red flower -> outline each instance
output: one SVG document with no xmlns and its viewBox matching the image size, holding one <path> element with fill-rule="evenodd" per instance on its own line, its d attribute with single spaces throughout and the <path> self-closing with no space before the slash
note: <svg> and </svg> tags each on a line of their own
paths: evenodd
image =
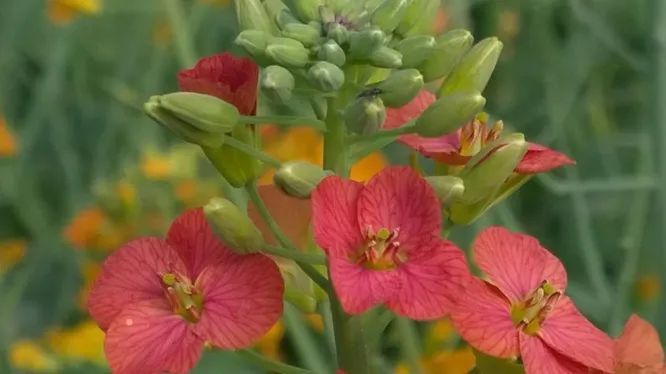
<svg viewBox="0 0 666 374">
<path fill-rule="evenodd" d="M 483 231 L 475 241 L 473 250 L 476 264 L 486 274 L 488 281 L 475 278 L 469 283 L 458 303 L 451 314 L 452 321 L 461 335 L 470 345 L 487 354 L 503 358 L 521 357 L 527 374 L 534 373 L 584 373 L 593 368 L 608 373 L 613 372 L 613 341 L 586 319 L 564 293 L 567 283 L 567 275 L 561 262 L 532 237 L 512 232 L 500 227 L 492 227 Z"/>
<path fill-rule="evenodd" d="M 179 72 L 178 79 L 181 91 L 196 92 L 215 96 L 236 106 L 242 115 L 253 115 L 256 109 L 258 74 L 259 68 L 251 59 L 235 56 L 229 53 L 208 56 L 197 62 L 194 68 Z"/>
<path fill-rule="evenodd" d="M 501 122 L 496 123 L 492 128 L 488 128 L 485 122 L 475 119 L 455 132 L 434 138 L 428 138 L 410 134 L 400 136 L 399 141 L 427 157 L 448 165 L 463 165 L 487 144 L 495 140 L 500 136 L 502 129 Z M 546 172 L 558 167 L 576 163 L 563 154 L 541 145 L 533 143 L 529 143 L 527 152 L 515 171 L 520 174 L 532 174 Z M 386 120 L 384 124 L 384 128 L 397 128 L 416 118 L 436 100 L 435 95 L 423 89 L 411 102 L 400 108 L 396 109 L 388 108 Z"/>
<path fill-rule="evenodd" d="M 268 331 L 281 315 L 282 307 L 283 282 L 277 266 L 269 258 L 259 254 L 239 255 L 226 248 L 213 234 L 200 209 L 188 211 L 176 219 L 169 230 L 166 241 L 151 237 L 141 238 L 124 245 L 106 259 L 100 276 L 93 286 L 88 300 L 89 312 L 102 329 L 106 331 L 105 350 L 110 367 L 114 373 L 187 373 L 194 367 L 200 356 L 205 342 L 220 348 L 234 349 L 247 347 Z"/>
<path fill-rule="evenodd" d="M 325 178 L 312 193 L 313 224 L 315 241 L 327 254 L 333 284 L 344 310 L 351 314 L 359 314 L 378 304 L 384 304 L 397 314 L 414 319 L 431 319 L 441 317 L 450 311 L 452 299 L 470 277 L 463 253 L 453 243 L 440 239 L 441 221 L 440 207 L 434 192 L 427 182 L 411 169 L 404 167 L 391 167 L 383 170 L 371 179 L 367 185 L 333 176 Z"/>
</svg>

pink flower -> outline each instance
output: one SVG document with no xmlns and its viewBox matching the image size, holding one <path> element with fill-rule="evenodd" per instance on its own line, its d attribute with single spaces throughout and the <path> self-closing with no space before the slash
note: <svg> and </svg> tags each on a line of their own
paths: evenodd
<svg viewBox="0 0 666 374">
<path fill-rule="evenodd" d="M 615 341 L 616 374 L 659 374 L 666 373 L 666 365 L 664 361 L 664 352 L 660 341 L 659 336 L 653 326 L 634 314 L 630 317 L 625 326 L 622 335 Z"/>
<path fill-rule="evenodd" d="M 105 352 L 112 371 L 119 374 L 186 373 L 194 367 L 200 356 L 205 342 L 220 348 L 231 349 L 247 347 L 269 330 L 281 315 L 282 307 L 283 282 L 277 266 L 267 257 L 257 254 L 243 256 L 233 253 L 214 236 L 205 219 L 201 209 L 187 211 L 173 222 L 165 240 L 150 237 L 140 238 L 124 245 L 106 259 L 101 274 L 92 288 L 88 302 L 89 312 L 102 329 L 106 331 Z"/>
<path fill-rule="evenodd" d="M 451 315 L 452 321 L 463 338 L 479 351 L 501 358 L 522 358 L 526 373 L 586 373 L 590 368 L 606 372 L 613 372 L 613 341 L 590 322 L 577 310 L 570 298 L 564 295 L 567 282 L 567 275 L 561 262 L 530 236 L 511 232 L 501 227 L 492 227 L 483 231 L 475 241 L 473 250 L 476 264 L 488 277 L 488 282 L 477 278 L 470 282 Z"/>
<path fill-rule="evenodd" d="M 236 106 L 242 115 L 251 115 L 255 113 L 257 98 L 258 67 L 250 58 L 237 57 L 230 53 L 224 53 L 206 57 L 197 62 L 194 68 L 181 71 L 178 75 L 178 79 L 181 90 L 206 94 L 215 96 Z"/>
<path fill-rule="evenodd" d="M 327 254 L 332 282 L 344 310 L 351 314 L 359 314 L 378 304 L 384 304 L 397 314 L 418 320 L 438 318 L 448 313 L 452 303 L 452 298 L 470 277 L 463 253 L 450 242 L 440 239 L 441 221 L 440 207 L 435 194 L 427 182 L 411 169 L 404 167 L 391 167 L 383 170 L 371 179 L 367 185 L 333 176 L 325 178 L 312 194 L 314 236 L 317 243 Z"/>
<path fill-rule="evenodd" d="M 428 138 L 410 134 L 400 136 L 399 141 L 427 157 L 448 165 L 463 165 L 487 144 L 495 140 L 500 136 L 502 129 L 502 123 L 498 122 L 490 128 L 481 120 L 475 119 L 455 132 L 434 138 Z M 532 174 L 546 172 L 561 166 L 569 165 L 576 163 L 564 154 L 538 144 L 530 143 L 526 154 L 515 170 L 520 174 Z M 409 104 L 397 109 L 387 108 L 387 117 L 384 124 L 384 128 L 397 128 L 416 118 L 436 100 L 435 95 L 423 89 Z"/>
</svg>

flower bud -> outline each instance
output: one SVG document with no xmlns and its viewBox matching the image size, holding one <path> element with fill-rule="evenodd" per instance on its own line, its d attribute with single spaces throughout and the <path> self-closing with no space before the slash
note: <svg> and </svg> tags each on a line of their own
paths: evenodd
<svg viewBox="0 0 666 374">
<path fill-rule="evenodd" d="M 234 1 L 235 11 L 240 31 L 249 30 L 259 30 L 271 35 L 275 31 L 266 11 L 262 4 L 261 0 L 243 0 L 239 1 Z"/>
<path fill-rule="evenodd" d="M 294 11 L 301 21 L 307 22 L 319 19 L 319 7 L 323 5 L 324 1 L 322 0 L 289 0 L 288 3 L 290 8 Z"/>
<path fill-rule="evenodd" d="M 218 147 L 222 145 L 223 139 L 219 133 L 212 133 L 201 130 L 185 122 L 170 112 L 162 108 L 158 96 L 154 96 L 149 101 L 144 104 L 144 110 L 147 115 L 156 122 L 174 133 L 186 142 L 208 147 Z"/>
<path fill-rule="evenodd" d="M 462 179 L 455 176 L 431 176 L 425 178 L 435 192 L 441 203 L 445 205 L 450 205 L 453 200 L 461 196 L 465 192 L 465 187 Z"/>
<path fill-rule="evenodd" d="M 372 23 L 377 26 L 386 33 L 392 33 L 393 31 L 399 24 L 408 7 L 412 2 L 412 0 L 384 0 L 374 12 L 371 17 Z"/>
<path fill-rule="evenodd" d="M 311 25 L 307 24 L 297 23 L 290 23 L 283 28 L 282 33 L 283 36 L 297 40 L 305 46 L 309 47 L 314 45 L 318 43 L 320 39 L 320 31 L 316 28 Z"/>
<path fill-rule="evenodd" d="M 228 145 L 224 144 L 220 147 L 202 147 L 204 153 L 221 175 L 234 187 L 242 187 L 252 182 L 259 176 L 262 171 L 262 163 L 249 155 Z M 256 146 L 256 142 L 253 129 L 249 126 L 237 126 L 233 131 L 231 135 L 236 139 L 252 146 Z"/>
<path fill-rule="evenodd" d="M 295 80 L 291 72 L 283 67 L 276 65 L 272 65 L 263 69 L 261 73 L 260 83 L 263 93 L 267 95 L 272 100 L 278 103 L 285 103 L 291 98 L 293 90 L 295 86 Z"/>
<path fill-rule="evenodd" d="M 370 134 L 375 132 L 380 129 L 386 118 L 386 110 L 381 98 L 374 96 L 365 96 L 358 98 L 345 109 L 344 118 L 348 129 L 353 132 L 361 134 Z"/>
<path fill-rule="evenodd" d="M 284 164 L 276 172 L 274 176 L 274 183 L 282 189 L 289 196 L 306 199 L 309 198 L 311 193 L 316 187 L 322 179 L 331 174 L 331 171 L 325 171 L 317 165 L 303 161 L 292 161 Z"/>
<path fill-rule="evenodd" d="M 327 116 L 328 110 L 328 105 L 327 98 L 322 95 L 312 95 L 310 98 L 310 102 L 313 110 L 317 118 L 321 120 L 325 120 Z"/>
<path fill-rule="evenodd" d="M 333 64 L 325 61 L 320 61 L 313 65 L 308 71 L 308 78 L 311 84 L 318 89 L 324 92 L 330 92 L 338 90 L 343 85 L 345 78 L 344 72 L 340 68 Z"/>
<path fill-rule="evenodd" d="M 336 22 L 333 22 L 328 25 L 327 30 L 327 37 L 335 41 L 340 45 L 344 45 L 349 41 L 350 37 L 350 33 L 346 27 Z"/>
<path fill-rule="evenodd" d="M 345 53 L 341 47 L 333 40 L 329 40 L 321 45 L 318 51 L 317 59 L 329 62 L 335 65 L 340 67 L 344 65 L 346 61 L 346 57 Z"/>
<path fill-rule="evenodd" d="M 305 48 L 303 44 L 293 39 L 285 38 L 274 38 L 269 44 L 266 49 L 266 55 L 271 59 L 281 65 L 289 67 L 304 67 L 309 60 L 309 50 Z M 288 42 L 287 40 L 291 41 L 293 42 Z"/>
<path fill-rule="evenodd" d="M 381 92 L 379 95 L 386 106 L 394 108 L 399 108 L 410 102 L 419 92 L 422 88 L 424 84 L 423 78 L 420 72 L 415 69 L 407 69 L 405 70 L 396 70 L 392 71 L 388 78 L 376 85 Z"/>
<path fill-rule="evenodd" d="M 263 239 L 260 231 L 243 211 L 233 203 L 226 199 L 217 197 L 212 199 L 203 208 L 207 220 L 213 230 L 221 240 L 237 253 L 245 254 L 259 251 L 263 244 Z"/>
<path fill-rule="evenodd" d="M 245 30 L 240 33 L 235 40 L 235 44 L 236 44 L 243 48 L 248 54 L 254 58 L 260 58 L 264 56 L 264 52 L 266 48 L 268 43 L 269 35 L 262 31 L 258 30 Z"/>
<path fill-rule="evenodd" d="M 494 37 L 484 39 L 475 45 L 460 61 L 449 75 L 440 88 L 439 95 L 463 90 L 470 91 L 483 92 L 494 70 L 504 44 Z"/>
<path fill-rule="evenodd" d="M 236 107 L 229 103 L 214 96 L 191 92 L 177 92 L 160 96 L 159 103 L 163 109 L 171 113 L 185 122 L 198 129 L 207 132 L 220 134 L 230 132 L 238 123 L 239 113 Z"/>
<path fill-rule="evenodd" d="M 425 137 L 435 137 L 455 131 L 466 123 L 482 110 L 486 102 L 485 98 L 476 92 L 463 92 L 444 95 L 439 98 L 425 110 L 417 120 L 416 125 L 414 129 L 415 133 Z"/>
<path fill-rule="evenodd" d="M 406 36 L 422 33 L 429 31 L 423 29 L 430 27 L 435 16 L 436 16 L 438 7 L 441 6 L 441 0 L 413 0 L 405 12 L 396 30 L 399 35 Z"/>
<path fill-rule="evenodd" d="M 349 55 L 350 59 L 359 60 L 364 60 L 368 59 L 372 52 L 378 49 L 384 43 L 386 36 L 383 31 L 376 27 L 372 27 L 356 32 L 351 32 L 349 36 Z"/>
<path fill-rule="evenodd" d="M 436 43 L 434 37 L 427 35 L 416 35 L 404 39 L 395 46 L 395 49 L 403 55 L 403 62 L 402 66 L 405 67 L 415 68 L 422 64 L 435 50 Z"/>
<path fill-rule="evenodd" d="M 418 69 L 423 73 L 426 83 L 448 75 L 460 60 L 471 47 L 473 42 L 473 36 L 466 30 L 456 29 L 448 32 L 436 38 L 436 44 L 432 53 L 421 65 Z"/>
<path fill-rule="evenodd" d="M 394 69 L 400 68 L 402 65 L 402 54 L 399 52 L 389 47 L 381 46 L 373 52 L 370 56 L 369 60 L 371 64 L 376 67 Z"/>
</svg>

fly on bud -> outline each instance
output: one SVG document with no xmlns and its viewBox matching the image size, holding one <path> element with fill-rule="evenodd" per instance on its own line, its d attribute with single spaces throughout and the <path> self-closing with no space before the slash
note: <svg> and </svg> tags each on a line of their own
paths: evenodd
<svg viewBox="0 0 666 374">
<path fill-rule="evenodd" d="M 473 42 L 473 36 L 467 30 L 459 29 L 454 29 L 436 38 L 436 42 L 433 53 L 418 67 L 422 73 L 426 82 L 429 82 L 448 75 L 451 71 L 472 46 Z"/>
<path fill-rule="evenodd" d="M 244 212 L 232 202 L 226 199 L 217 197 L 212 199 L 203 208 L 205 216 L 211 227 L 218 237 L 233 250 L 241 254 L 245 254 L 259 251 L 263 245 L 263 241 L 262 234 L 245 212 Z"/>
<path fill-rule="evenodd" d="M 149 101 L 144 104 L 144 111 L 149 117 L 162 126 L 168 129 L 185 141 L 191 143 L 206 147 L 220 147 L 223 142 L 222 136 L 218 133 L 212 133 L 201 130 L 185 122 L 168 111 L 162 108 L 158 96 L 154 96 Z"/>
<path fill-rule="evenodd" d="M 377 26 L 386 33 L 392 33 L 400 23 L 407 9 L 413 0 L 384 0 L 374 12 L 371 17 L 372 23 Z"/>
<path fill-rule="evenodd" d="M 272 100 L 278 103 L 286 103 L 291 98 L 293 90 L 295 86 L 295 80 L 291 72 L 283 67 L 276 65 L 272 65 L 262 69 L 260 80 L 260 84 L 263 92 Z"/>
<path fill-rule="evenodd" d="M 200 130 L 207 132 L 220 134 L 230 132 L 237 125 L 239 117 L 239 112 L 235 106 L 214 96 L 191 92 L 178 92 L 159 96 L 157 99 L 160 106 L 183 121 Z"/>
<path fill-rule="evenodd" d="M 344 119 L 348 129 L 353 132 L 360 134 L 370 134 L 379 130 L 383 124 L 386 118 L 386 112 L 385 107 L 381 98 L 377 96 L 363 96 L 359 97 L 346 108 L 344 114 Z"/>
<path fill-rule="evenodd" d="M 387 79 L 377 84 L 375 87 L 381 91 L 379 95 L 387 107 L 398 108 L 403 106 L 410 102 L 419 92 L 422 88 L 424 84 L 423 78 L 420 72 L 415 69 L 407 69 L 403 70 L 394 70 Z"/>
<path fill-rule="evenodd" d="M 266 55 L 278 64 L 289 67 L 303 67 L 309 62 L 309 50 L 299 41 L 289 38 L 273 38 L 266 48 Z"/>
<path fill-rule="evenodd" d="M 320 61 L 313 65 L 308 71 L 308 79 L 313 86 L 324 92 L 330 92 L 338 90 L 344 83 L 345 77 L 344 72 L 337 66 L 331 63 L 323 61 Z"/>
<path fill-rule="evenodd" d="M 319 43 L 320 39 L 320 30 L 311 25 L 299 23 L 289 23 L 283 28 L 282 32 L 282 36 L 296 40 L 302 43 L 304 46 L 309 47 L 313 46 Z"/>
<path fill-rule="evenodd" d="M 450 74 L 440 88 L 439 95 L 457 91 L 466 90 L 479 92 L 483 92 L 494 70 L 504 44 L 494 37 L 484 39 L 478 43 L 463 57 Z"/>
<path fill-rule="evenodd" d="M 212 164 L 229 183 L 234 187 L 242 187 L 254 181 L 259 176 L 262 171 L 262 165 L 260 161 L 249 155 L 224 143 L 221 147 L 202 147 L 205 154 Z M 230 135 L 234 138 L 253 147 L 257 147 L 254 131 L 249 125 L 236 127 Z"/>
<path fill-rule="evenodd" d="M 447 206 L 451 204 L 453 200 L 463 195 L 465 188 L 463 180 L 461 178 L 454 176 L 431 176 L 425 178 L 435 192 L 438 198 L 442 204 Z"/>
<path fill-rule="evenodd" d="M 404 39 L 395 46 L 395 49 L 402 54 L 403 58 L 402 65 L 407 68 L 415 68 L 422 64 L 435 50 L 436 42 L 434 36 L 424 35 L 416 35 Z"/>
<path fill-rule="evenodd" d="M 322 179 L 331 174 L 331 171 L 325 171 L 317 165 L 303 161 L 292 161 L 283 164 L 276 172 L 274 176 L 274 183 L 283 190 L 287 195 L 299 198 L 307 199 Z"/>
<path fill-rule="evenodd" d="M 444 95 L 439 98 L 425 110 L 417 120 L 414 128 L 414 132 L 425 137 L 435 137 L 452 132 L 461 127 L 476 116 L 483 108 L 486 102 L 485 98 L 477 92 L 459 92 Z"/>
<path fill-rule="evenodd" d="M 271 35 L 275 31 L 273 25 L 261 1 L 262 0 L 243 0 L 241 1 L 234 1 L 235 10 L 238 24 L 241 31 L 248 30 L 259 30 Z"/>
</svg>

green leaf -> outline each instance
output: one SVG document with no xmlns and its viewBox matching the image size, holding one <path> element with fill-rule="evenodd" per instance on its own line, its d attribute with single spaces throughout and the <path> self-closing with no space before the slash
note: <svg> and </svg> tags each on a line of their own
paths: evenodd
<svg viewBox="0 0 666 374">
<path fill-rule="evenodd" d="M 525 374 L 523 366 L 513 361 L 505 360 L 486 355 L 480 352 L 475 350 L 474 353 L 476 357 L 476 372 L 483 374 Z"/>
</svg>

